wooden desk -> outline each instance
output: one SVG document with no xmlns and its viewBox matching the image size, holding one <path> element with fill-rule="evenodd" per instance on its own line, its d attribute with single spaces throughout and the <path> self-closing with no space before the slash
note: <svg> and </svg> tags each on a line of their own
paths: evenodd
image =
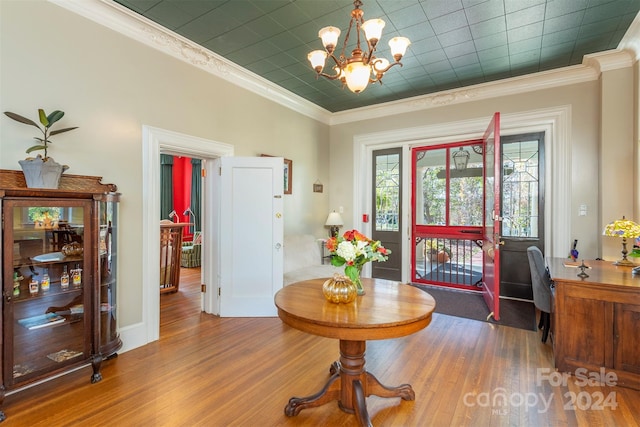
<svg viewBox="0 0 640 427">
<path fill-rule="evenodd" d="M 285 415 L 296 416 L 302 409 L 319 406 L 338 399 L 340 408 L 345 412 L 354 413 L 360 425 L 367 426 L 371 425 L 367 411 L 365 398 L 370 395 L 385 397 L 400 397 L 405 400 L 415 400 L 415 394 L 410 384 L 403 384 L 397 387 L 388 387 L 382 384 L 370 373 L 365 370 L 365 358 L 366 340 L 388 339 L 409 335 L 426 327 L 430 322 L 436 303 L 430 295 L 414 287 L 380 279 L 362 279 L 366 294 L 358 297 L 352 304 L 334 304 L 327 301 L 322 294 L 322 284 L 327 279 L 315 279 L 291 284 L 278 291 L 275 297 L 279 317 L 288 325 L 308 333 L 340 340 L 340 359 L 331 365 L 329 381 L 317 394 L 302 398 L 292 397 L 285 408 Z"/>
<path fill-rule="evenodd" d="M 584 263 L 592 267 L 584 271 L 590 276 L 583 279 L 577 276 L 579 269 L 563 266 L 567 259 L 550 257 L 547 261 L 555 286 L 555 290 L 552 303 L 552 337 L 554 349 L 555 366 L 558 370 L 575 374 L 577 368 L 584 368 L 589 373 L 599 373 L 602 366 L 608 372 L 615 372 L 617 385 L 636 389 L 640 389 L 640 276 L 631 275 L 631 267 L 614 266 L 612 262 L 588 260 Z"/>
</svg>

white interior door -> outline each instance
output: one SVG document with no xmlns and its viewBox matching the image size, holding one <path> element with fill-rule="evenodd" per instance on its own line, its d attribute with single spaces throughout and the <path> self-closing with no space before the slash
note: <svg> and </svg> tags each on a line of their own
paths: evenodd
<svg viewBox="0 0 640 427">
<path fill-rule="evenodd" d="M 283 202 L 283 157 L 224 157 L 216 160 L 219 164 L 220 201 L 218 211 L 220 228 L 219 239 L 215 243 L 217 255 L 213 255 L 218 263 L 220 317 L 233 317 L 277 316 L 277 311 L 274 302 L 274 295 L 283 285 L 283 218 L 282 214 Z"/>
</svg>

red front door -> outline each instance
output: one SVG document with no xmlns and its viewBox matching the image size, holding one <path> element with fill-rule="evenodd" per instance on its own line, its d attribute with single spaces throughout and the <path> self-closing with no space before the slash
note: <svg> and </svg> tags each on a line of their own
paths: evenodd
<svg viewBox="0 0 640 427">
<path fill-rule="evenodd" d="M 500 320 L 500 249 L 501 241 L 499 233 L 501 229 L 500 224 L 501 218 L 500 205 L 501 164 L 499 128 L 500 130 L 500 113 L 495 113 L 493 118 L 483 137 L 484 167 L 484 186 L 485 198 L 484 203 L 483 262 L 482 294 L 491 314 L 496 321 Z"/>
</svg>

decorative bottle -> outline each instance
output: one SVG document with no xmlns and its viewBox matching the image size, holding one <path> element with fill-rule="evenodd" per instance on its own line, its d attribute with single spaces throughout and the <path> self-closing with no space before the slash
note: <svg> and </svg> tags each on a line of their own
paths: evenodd
<svg viewBox="0 0 640 427">
<path fill-rule="evenodd" d="M 61 289 L 65 290 L 69 288 L 69 277 L 67 265 L 63 265 L 63 272 L 60 278 Z"/>
<path fill-rule="evenodd" d="M 82 283 L 82 269 L 81 269 L 79 264 L 76 264 L 76 268 L 72 271 L 72 282 L 74 287 L 77 288 L 81 287 Z"/>
<path fill-rule="evenodd" d="M 48 269 L 45 268 L 42 279 L 40 285 L 42 291 L 48 291 L 50 287 L 50 278 L 48 273 Z"/>
<path fill-rule="evenodd" d="M 38 280 L 33 277 L 32 277 L 29 284 L 29 289 L 30 295 L 34 296 L 38 294 L 39 290 L 39 284 Z"/>
</svg>

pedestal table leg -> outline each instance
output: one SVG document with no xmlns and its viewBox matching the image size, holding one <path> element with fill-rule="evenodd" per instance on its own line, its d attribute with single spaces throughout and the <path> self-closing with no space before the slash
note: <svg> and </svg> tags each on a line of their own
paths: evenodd
<svg viewBox="0 0 640 427">
<path fill-rule="evenodd" d="M 292 397 L 285 408 L 285 415 L 290 416 L 297 415 L 302 409 L 319 406 L 336 399 L 340 409 L 346 412 L 355 414 L 359 424 L 363 426 L 372 426 L 366 406 L 366 397 L 373 395 L 384 397 L 399 397 L 405 400 L 415 400 L 415 394 L 412 388 L 408 383 L 395 387 L 388 387 L 380 383 L 375 376 L 365 370 L 365 359 L 366 341 L 360 341 L 340 340 L 340 357 L 339 362 L 334 362 L 330 368 L 331 376 L 323 388 L 316 394 L 302 398 Z"/>
</svg>

